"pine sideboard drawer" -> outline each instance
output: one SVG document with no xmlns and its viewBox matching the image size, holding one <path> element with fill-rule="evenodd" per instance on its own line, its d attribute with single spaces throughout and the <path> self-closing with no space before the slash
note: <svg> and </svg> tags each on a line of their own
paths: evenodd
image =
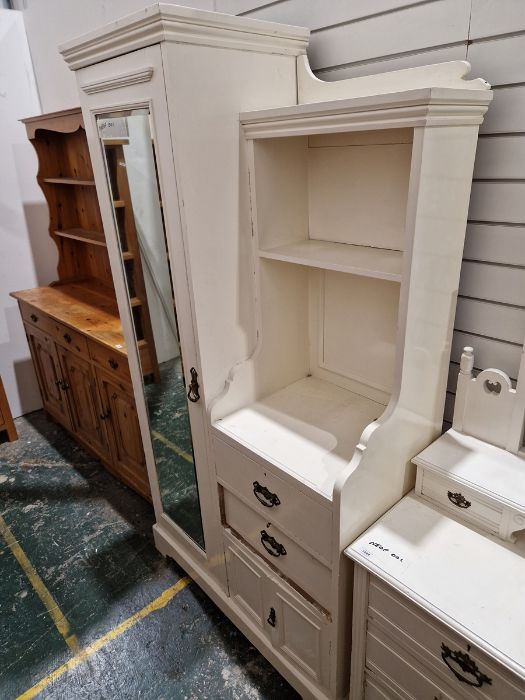
<svg viewBox="0 0 525 700">
<path fill-rule="evenodd" d="M 24 321 L 34 326 L 39 328 L 46 333 L 53 334 L 53 324 L 51 319 L 47 314 L 43 313 L 36 308 L 29 305 L 23 302 L 19 301 L 19 304 L 21 315 Z"/>
<path fill-rule="evenodd" d="M 270 519 L 293 539 L 314 552 L 328 565 L 331 560 L 331 546 L 332 510 L 323 506 L 289 483 L 241 453 L 218 438 L 213 438 L 217 476 L 220 483 L 236 495 L 265 519 Z"/>
<path fill-rule="evenodd" d="M 368 634 L 376 637 L 384 645 L 390 647 L 391 651 L 413 661 L 423 675 L 441 688 L 443 693 L 447 693 L 453 698 L 484 698 L 494 700 L 522 700 L 525 695 L 525 683 L 495 661 L 473 646 L 456 632 L 435 619 L 374 577 L 370 577 L 368 608 Z M 404 672 L 394 675 L 393 667 L 381 666 L 374 652 L 378 648 L 374 639 L 370 645 L 367 638 L 366 663 L 378 666 L 404 688 L 409 681 Z"/>
<path fill-rule="evenodd" d="M 53 332 L 56 342 L 73 352 L 82 356 L 87 359 L 89 357 L 87 339 L 82 334 L 55 320 L 51 319 L 50 320 L 52 324 Z"/>
<path fill-rule="evenodd" d="M 110 373 L 130 383 L 130 375 L 128 362 L 126 357 L 121 354 L 93 341 L 89 341 L 89 352 L 92 360 Z"/>
<path fill-rule="evenodd" d="M 430 470 L 419 467 L 418 483 L 416 489 L 423 498 L 434 503 L 464 520 L 472 523 L 491 533 L 499 534 L 500 528 L 503 516 L 503 509 L 493 502 L 484 498 L 474 491 L 456 482 L 441 476 Z"/>
<path fill-rule="evenodd" d="M 324 565 L 286 535 L 267 518 L 264 518 L 226 489 L 223 489 L 224 519 L 226 524 L 255 549 L 254 550 L 272 565 L 276 569 L 327 610 L 331 610 L 330 590 L 331 584 L 331 573 L 329 568 Z"/>
</svg>

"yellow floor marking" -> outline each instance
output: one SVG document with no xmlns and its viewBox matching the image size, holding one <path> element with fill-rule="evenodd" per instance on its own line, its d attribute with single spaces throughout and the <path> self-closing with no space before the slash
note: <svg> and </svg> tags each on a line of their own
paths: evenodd
<svg viewBox="0 0 525 700">
<path fill-rule="evenodd" d="M 185 577 L 166 590 L 157 598 L 109 632 L 82 650 L 74 657 L 53 671 L 32 687 L 20 695 L 16 700 L 29 700 L 33 698 L 48 686 L 70 670 L 78 666 L 109 643 L 121 635 L 150 614 L 163 608 L 182 590 L 193 580 L 189 577 Z"/>
<path fill-rule="evenodd" d="M 69 622 L 60 609 L 56 601 L 43 582 L 20 545 L 13 534 L 2 516 L 0 516 L 0 533 L 13 554 L 30 582 L 33 588 L 46 608 L 56 627 L 68 646 L 75 654 L 80 651 L 80 647 L 77 637 L 71 633 Z"/>
<path fill-rule="evenodd" d="M 185 459 L 189 462 L 193 464 L 194 463 L 193 456 L 181 449 L 176 444 L 172 442 L 161 434 L 155 431 L 151 431 L 154 438 L 160 441 L 179 455 Z"/>
</svg>

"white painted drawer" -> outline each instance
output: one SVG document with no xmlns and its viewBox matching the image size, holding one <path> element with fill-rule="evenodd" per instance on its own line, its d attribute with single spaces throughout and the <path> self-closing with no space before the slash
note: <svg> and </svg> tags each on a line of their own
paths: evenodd
<svg viewBox="0 0 525 700">
<path fill-rule="evenodd" d="M 366 666 L 369 677 L 383 676 L 383 688 L 388 688 L 388 694 L 382 696 L 389 698 L 402 698 L 424 700 L 459 700 L 459 696 L 454 696 L 445 692 L 428 672 L 399 650 L 394 650 L 388 642 L 375 633 L 374 629 L 368 630 L 366 641 Z M 374 697 L 365 691 L 365 698 Z"/>
<path fill-rule="evenodd" d="M 385 682 L 384 680 L 380 681 L 377 676 L 370 673 L 365 674 L 364 689 L 364 700 L 405 700 L 407 694 L 397 692 L 393 685 Z"/>
<path fill-rule="evenodd" d="M 286 583 L 268 566 L 233 534 L 225 530 L 224 535 L 229 592 L 232 599 L 256 626 L 274 648 L 303 674 L 320 685 L 327 687 L 329 683 L 329 662 L 332 625 L 329 618 Z"/>
<path fill-rule="evenodd" d="M 213 439 L 218 481 L 225 486 L 264 518 L 268 518 L 289 536 L 316 554 L 328 565 L 331 560 L 332 512 L 330 508 L 326 508 L 308 496 L 297 487 L 282 479 L 219 439 Z"/>
<path fill-rule="evenodd" d="M 457 517 L 474 524 L 491 533 L 499 534 L 504 509 L 499 504 L 481 496 L 471 489 L 439 475 L 432 471 L 418 466 L 419 475 L 417 489 L 423 498 L 434 503 L 452 513 Z"/>
<path fill-rule="evenodd" d="M 370 576 L 368 611 L 369 622 L 368 631 L 405 658 L 411 658 L 421 673 L 454 698 L 489 698 L 493 700 L 522 700 L 525 696 L 525 684 L 506 669 L 470 644 L 458 634 L 404 598 L 384 583 Z M 384 671 L 405 688 L 408 680 L 403 684 L 403 673 L 396 677 L 385 666 Z M 375 647 L 369 647 L 367 642 L 367 667 L 369 661 L 376 663 L 370 654 Z M 468 682 L 459 680 L 455 672 Z"/>
<path fill-rule="evenodd" d="M 286 535 L 269 520 L 247 506 L 227 489 L 223 489 L 224 517 L 226 525 L 230 527 L 255 549 L 266 560 L 281 573 L 293 582 L 302 591 L 309 595 L 318 603 L 327 610 L 331 610 L 330 589 L 331 585 L 331 571 L 319 561 Z"/>
</svg>

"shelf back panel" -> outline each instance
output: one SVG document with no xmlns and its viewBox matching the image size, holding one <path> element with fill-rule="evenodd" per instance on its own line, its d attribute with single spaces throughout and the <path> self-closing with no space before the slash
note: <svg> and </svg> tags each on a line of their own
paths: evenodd
<svg viewBox="0 0 525 700">
<path fill-rule="evenodd" d="M 320 308 L 318 352 L 319 367 L 388 393 L 392 392 L 395 369 L 396 338 L 400 288 L 399 283 L 336 272 L 326 271 L 319 278 Z"/>
<path fill-rule="evenodd" d="M 309 237 L 313 239 L 399 250 L 404 250 L 406 208 L 412 148 L 410 143 L 395 143 L 391 144 L 346 145 L 310 147 L 308 155 L 309 207 Z"/>
</svg>

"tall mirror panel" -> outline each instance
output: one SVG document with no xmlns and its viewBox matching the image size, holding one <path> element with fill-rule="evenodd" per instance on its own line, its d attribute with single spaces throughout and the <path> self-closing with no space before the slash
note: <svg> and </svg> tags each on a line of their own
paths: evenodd
<svg viewBox="0 0 525 700">
<path fill-rule="evenodd" d="M 176 309 L 165 232 L 149 110 L 138 109 L 99 115 L 97 119 L 98 132 L 104 154 L 108 184 L 111 192 L 115 225 L 118 234 L 122 264 L 127 284 L 128 297 L 142 369 L 144 390 L 163 509 L 166 515 L 181 528 L 203 549 L 204 543 L 197 480 L 196 476 L 183 363 L 179 339 Z"/>
</svg>

